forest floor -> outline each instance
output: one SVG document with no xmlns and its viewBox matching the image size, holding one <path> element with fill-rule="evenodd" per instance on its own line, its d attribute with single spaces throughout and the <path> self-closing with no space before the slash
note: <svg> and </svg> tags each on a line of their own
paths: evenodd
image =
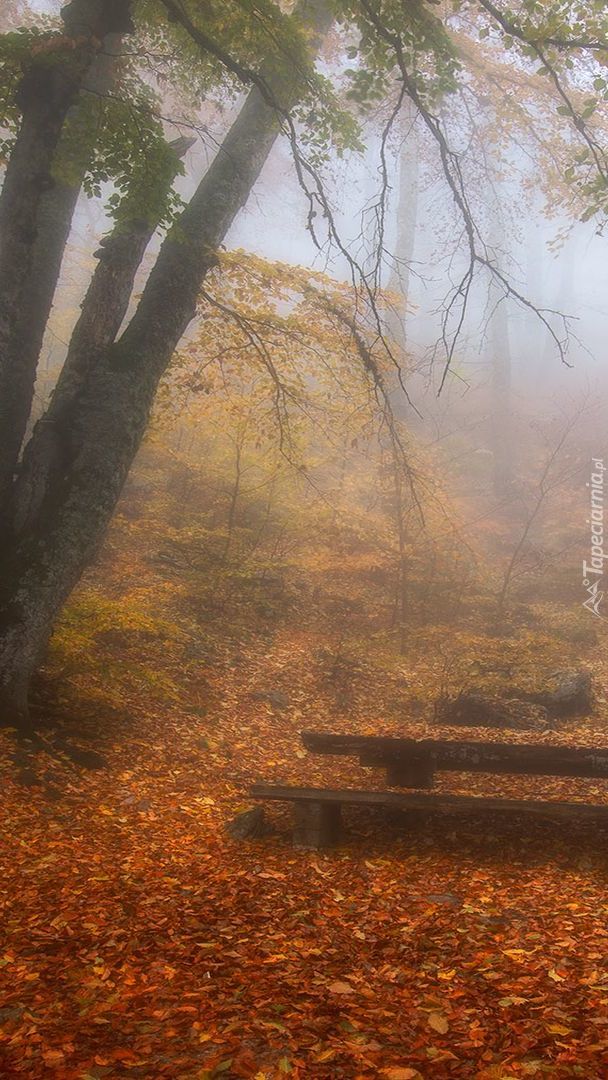
<svg viewBox="0 0 608 1080">
<path fill-rule="evenodd" d="M 433 819 L 404 828 L 373 811 L 351 810 L 344 845 L 326 854 L 292 849 L 288 809 L 270 808 L 271 834 L 260 840 L 235 841 L 225 826 L 248 803 L 247 788 L 256 780 L 366 787 L 384 786 L 384 776 L 344 759 L 319 758 L 304 752 L 298 734 L 304 728 L 371 733 L 464 734 L 432 724 L 432 702 L 443 689 L 475 681 L 529 685 L 555 668 L 581 663 L 592 672 L 597 703 L 591 717 L 533 737 L 542 741 L 603 746 L 608 738 L 608 662 L 605 642 L 573 645 L 560 630 L 561 611 L 547 606 L 500 638 L 464 621 L 412 629 L 406 655 L 382 652 L 369 634 L 353 644 L 314 619 L 291 612 L 260 629 L 236 622 L 230 634 L 193 620 L 192 595 L 145 557 L 145 525 L 121 562 L 112 536 L 101 562 L 72 602 L 57 632 L 36 715 L 58 714 L 42 733 L 49 747 L 24 756 L 10 731 L 0 732 L 1 876 L 5 886 L 0 915 L 0 1076 L 8 1078 L 210 1080 L 215 1077 L 423 1080 L 608 1076 L 608 836 L 600 830 L 560 824 Z M 608 802 L 608 782 L 442 774 L 436 784 L 444 790 Z M 68 760 L 57 737 L 104 755 L 105 767 L 91 770 Z M 494 736 L 526 742 L 529 733 Z"/>
<path fill-rule="evenodd" d="M 2 800 L 5 811 L 0 859 L 7 890 L 3 898 L 1 967 L 2 1076 L 77 1078 L 337 1077 L 431 1078 L 606 1077 L 608 1068 L 608 864 L 605 834 L 543 823 L 425 822 L 404 832 L 378 814 L 352 811 L 346 844 L 326 854 L 291 849 L 288 811 L 272 810 L 273 835 L 243 843 L 228 838 L 224 826 L 247 802 L 247 785 L 257 779 L 375 786 L 379 776 L 343 759 L 318 759 L 302 751 L 298 735 L 303 726 L 365 731 L 404 730 L 401 698 L 429 682 L 428 646 L 419 650 L 420 667 L 404 659 L 380 685 L 372 670 L 359 672 L 357 688 L 342 705 L 318 676 L 319 641 L 304 627 L 225 652 L 223 662 L 188 684 L 197 709 L 158 707 L 135 692 L 128 708 L 107 716 L 102 737 L 86 714 L 63 727 L 82 746 L 92 745 L 107 758 L 107 768 L 90 771 L 44 751 L 33 756 L 39 787 L 18 785 L 11 733 L 2 734 Z M 595 799 L 608 803 L 608 782 L 451 776 L 439 779 L 445 789 Z M 544 737 L 552 741 L 601 742 L 598 717 L 581 727 Z M 422 717 L 407 730 L 429 729 Z M 275 705 L 256 695 L 273 692 Z"/>
</svg>

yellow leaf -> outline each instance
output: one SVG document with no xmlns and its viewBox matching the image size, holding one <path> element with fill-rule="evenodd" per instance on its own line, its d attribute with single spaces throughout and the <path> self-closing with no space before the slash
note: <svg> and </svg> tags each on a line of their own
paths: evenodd
<svg viewBox="0 0 608 1080">
<path fill-rule="evenodd" d="M 438 978 L 445 981 L 451 981 L 456 974 L 456 969 L 450 969 L 450 970 L 438 973 Z"/>
<path fill-rule="evenodd" d="M 547 1029 L 551 1034 L 555 1034 L 564 1036 L 570 1034 L 572 1029 L 570 1029 L 562 1025 L 558 1024 L 547 1024 Z"/>
<path fill-rule="evenodd" d="M 525 950 L 521 949 L 506 949 L 502 950 L 504 955 L 517 962 L 522 963 L 527 955 L 529 955 Z"/>
<path fill-rule="evenodd" d="M 324 1050 L 320 1055 L 315 1058 L 315 1062 L 320 1063 L 328 1061 L 335 1057 L 336 1051 L 333 1049 Z"/>
<path fill-rule="evenodd" d="M 552 968 L 548 973 L 549 976 L 553 981 L 558 982 L 564 981 L 564 976 L 560 975 L 556 970 Z"/>
<path fill-rule="evenodd" d="M 428 1016 L 428 1023 L 431 1028 L 439 1033 L 446 1034 L 449 1028 L 449 1023 L 446 1017 L 442 1013 L 434 1012 Z"/>
</svg>

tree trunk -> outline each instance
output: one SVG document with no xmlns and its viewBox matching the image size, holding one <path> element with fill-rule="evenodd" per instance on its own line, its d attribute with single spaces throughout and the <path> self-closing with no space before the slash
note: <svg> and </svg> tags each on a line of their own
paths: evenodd
<svg viewBox="0 0 608 1080">
<path fill-rule="evenodd" d="M 35 373 L 44 336 L 56 289 L 64 254 L 83 181 L 94 149 L 95 135 L 94 128 L 81 125 L 79 131 L 78 162 L 70 162 L 68 180 L 61 166 L 54 165 L 51 186 L 43 193 L 39 206 L 36 238 L 23 306 L 22 331 L 20 342 L 21 355 L 25 364 Z M 96 56 L 83 83 L 83 90 L 102 98 L 112 87 L 115 80 L 118 56 L 123 35 L 108 33 L 104 40 L 103 51 Z M 63 142 L 71 122 L 78 123 L 79 106 L 84 95 L 81 94 L 70 111 L 57 150 L 57 157 L 61 162 Z"/>
<path fill-rule="evenodd" d="M 396 227 L 395 257 L 397 261 L 392 266 L 387 288 L 398 295 L 400 299 L 397 309 L 389 312 L 387 319 L 387 330 L 390 335 L 401 347 L 405 349 L 407 338 L 407 328 L 406 324 L 410 289 L 410 266 L 414 251 L 418 210 L 419 158 L 417 133 L 415 127 L 416 110 L 411 104 L 408 116 L 410 128 L 401 146 L 399 160 L 399 184 Z"/>
<path fill-rule="evenodd" d="M 552 295 L 545 300 L 546 307 L 567 314 L 577 310 L 575 268 L 579 265 L 578 261 L 580 256 L 581 236 L 576 230 L 559 252 L 559 256 L 555 260 L 555 270 L 558 275 L 557 283 L 553 274 Z M 545 339 L 540 361 L 539 382 L 546 380 L 555 365 L 557 352 L 555 342 L 548 332 L 545 332 Z"/>
<path fill-rule="evenodd" d="M 165 239 L 134 316 L 120 338 L 85 364 L 86 371 L 61 421 L 60 434 L 63 451 L 46 483 L 46 494 L 36 514 L 26 511 L 27 529 L 15 546 L 8 570 L 0 626 L 0 705 L 8 722 L 27 727 L 27 687 L 44 654 L 56 616 L 101 543 L 133 459 L 145 432 L 158 384 L 185 329 L 195 314 L 201 282 L 217 261 L 216 252 L 259 175 L 279 132 L 278 114 L 258 89 L 253 88 L 178 224 Z M 303 7 L 317 41 L 332 23 L 324 5 L 312 0 Z M 291 107 L 298 99 L 283 78 L 278 87 L 270 69 L 266 83 L 279 94 L 282 107 Z M 35 430 L 43 431 L 44 417 Z"/>
<path fill-rule="evenodd" d="M 127 311 L 136 275 L 147 247 L 157 227 L 157 222 L 140 220 L 134 206 L 131 221 L 124 212 L 121 222 L 101 243 L 97 255 L 99 262 L 84 299 L 80 316 L 73 331 L 66 359 L 49 405 L 43 417 L 39 420 L 25 449 L 15 486 L 13 501 L 13 531 L 18 538 L 35 527 L 36 520 L 55 499 L 65 471 L 69 470 L 71 453 L 69 439 L 70 413 L 79 407 L 79 393 L 86 383 L 87 375 L 103 353 L 114 341 Z M 167 194 L 176 174 L 178 161 L 195 140 L 182 138 L 170 144 L 175 156 L 175 171 L 166 179 Z"/>
<path fill-rule="evenodd" d="M 67 234 L 63 213 L 60 227 L 49 210 L 48 197 L 54 186 L 53 165 L 68 113 L 92 69 L 106 34 L 122 30 L 128 20 L 129 0 L 75 0 L 62 11 L 67 36 L 76 46 L 68 51 L 64 39 L 58 39 L 57 48 L 34 57 L 24 75 L 17 95 L 23 118 L 10 156 L 0 198 L 0 500 L 7 497 L 29 419 L 38 357 Z M 38 235 L 42 227 L 46 243 L 56 238 L 48 252 L 36 259 Z M 74 212 L 71 198 L 67 200 L 67 213 Z M 32 307 L 37 299 L 42 305 L 39 312 Z M 60 61 L 61 50 L 67 53 Z"/>
<path fill-rule="evenodd" d="M 492 280 L 489 285 L 488 298 L 490 313 L 488 328 L 488 359 L 490 366 L 490 446 L 493 457 L 492 480 L 494 492 L 501 499 L 507 494 L 513 479 L 514 440 L 513 433 L 512 374 L 509 328 L 508 299 L 504 298 L 501 288 Z M 493 190 L 492 217 L 490 223 L 491 245 L 499 259 L 504 253 L 506 244 L 505 225 L 499 200 L 501 193 Z"/>
<path fill-rule="evenodd" d="M 494 310 L 490 324 L 492 420 L 493 480 L 494 493 L 499 497 L 503 497 L 508 491 L 513 478 L 513 457 L 514 451 L 511 378 L 511 361 L 507 303 L 504 299 Z"/>
<path fill-rule="evenodd" d="M 535 206 L 529 220 L 525 224 L 526 235 L 522 261 L 525 272 L 525 295 L 529 296 L 545 307 L 554 305 L 547 303 L 546 287 L 547 281 L 547 261 L 548 255 L 545 231 L 545 222 L 540 207 L 537 214 Z M 521 348 L 521 355 L 524 362 L 522 376 L 523 390 L 526 395 L 531 394 L 533 402 L 544 374 L 542 360 L 545 329 L 534 311 L 526 311 L 520 319 L 521 325 L 517 349 Z"/>
</svg>

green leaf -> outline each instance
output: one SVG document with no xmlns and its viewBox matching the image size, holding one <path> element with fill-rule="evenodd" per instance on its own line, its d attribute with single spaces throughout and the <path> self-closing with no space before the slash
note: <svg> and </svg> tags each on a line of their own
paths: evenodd
<svg viewBox="0 0 608 1080">
<path fill-rule="evenodd" d="M 228 1071 L 232 1064 L 232 1058 L 228 1058 L 223 1061 L 214 1068 L 214 1075 L 220 1074 Z"/>
</svg>

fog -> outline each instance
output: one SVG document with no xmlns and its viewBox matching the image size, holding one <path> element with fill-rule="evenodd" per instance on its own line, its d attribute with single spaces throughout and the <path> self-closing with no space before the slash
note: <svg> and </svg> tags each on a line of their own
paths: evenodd
<svg viewBox="0 0 608 1080">
<path fill-rule="evenodd" d="M 493 198 L 483 189 L 474 195 L 483 235 L 512 284 L 533 307 L 548 310 L 548 320 L 567 347 L 563 358 L 538 316 L 515 300 L 505 299 L 512 351 L 511 364 L 518 388 L 523 394 L 543 386 L 545 392 L 570 392 L 597 385 L 604 377 L 608 311 L 606 303 L 608 272 L 602 228 L 595 219 L 581 224 L 576 215 L 547 209 L 544 194 L 534 189 L 534 177 L 526 172 L 527 160 L 515 150 L 512 175 L 500 181 L 499 201 L 503 235 L 493 247 L 491 216 Z M 331 161 L 325 171 L 327 191 L 340 241 L 361 267 L 368 268 L 378 258 L 377 229 L 380 200 L 385 201 L 385 234 L 381 256 L 381 286 L 392 290 L 400 263 L 408 266 L 407 350 L 414 367 L 433 365 L 439 371 L 446 352 L 437 345 L 441 336 L 440 311 L 451 294 L 462 265 L 462 222 L 433 147 L 428 144 L 416 152 L 423 159 L 417 179 L 417 211 L 410 253 L 405 261 L 400 253 L 397 220 L 400 155 L 407 155 L 412 138 L 403 137 L 389 145 L 386 185 L 382 186 L 378 140 L 372 132 L 366 152 Z M 225 239 L 226 248 L 243 248 L 265 258 L 324 271 L 339 280 L 352 281 L 354 271 L 320 226 L 315 242 L 306 226 L 308 201 L 298 182 L 288 143 L 278 140 L 250 197 Z M 479 274 L 452 365 L 457 377 L 473 385 L 483 369 L 489 312 L 498 298 L 492 297 L 488 275 Z M 102 199 L 80 202 L 59 293 L 72 306 L 87 279 L 68 259 L 87 259 L 110 224 Z M 215 152 L 203 134 L 185 159 L 187 174 L 177 182 L 181 194 L 188 199 Z M 229 107 L 223 117 L 214 116 L 213 139 L 225 129 L 236 109 Z M 182 123 L 168 124 L 168 137 L 187 132 Z M 568 317 L 567 333 L 555 312 Z M 158 250 L 158 239 L 149 251 Z"/>
<path fill-rule="evenodd" d="M 0 1077 L 40 1080 L 217 1080 L 502 1080 L 544 1076 L 608 1078 L 606 938 L 608 810 L 608 543 L 604 526 L 608 467 L 608 9 L 600 1 L 558 0 L 0 0 L 0 804 L 4 810 L 0 859 Z"/>
</svg>

